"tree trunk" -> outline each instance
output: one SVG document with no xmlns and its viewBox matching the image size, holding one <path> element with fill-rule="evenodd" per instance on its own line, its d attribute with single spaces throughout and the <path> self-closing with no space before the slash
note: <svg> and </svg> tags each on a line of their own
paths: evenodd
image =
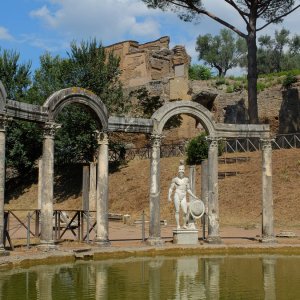
<svg viewBox="0 0 300 300">
<path fill-rule="evenodd" d="M 259 124 L 258 117 L 257 94 L 257 54 L 256 37 L 256 33 L 255 29 L 250 29 L 249 31 L 248 29 L 247 45 L 248 51 L 248 106 L 249 122 L 252 124 Z M 252 24 L 254 27 L 255 28 L 255 24 Z"/>
</svg>

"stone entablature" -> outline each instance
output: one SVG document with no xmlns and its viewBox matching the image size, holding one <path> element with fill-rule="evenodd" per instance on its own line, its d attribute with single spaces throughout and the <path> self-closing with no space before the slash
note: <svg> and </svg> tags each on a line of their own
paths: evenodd
<svg viewBox="0 0 300 300">
<path fill-rule="evenodd" d="M 116 56 L 120 57 L 120 64 L 121 74 L 120 79 L 126 88 L 135 87 L 145 85 L 154 80 L 165 80 L 166 78 L 183 77 L 188 81 L 188 67 L 190 62 L 190 58 L 186 51 L 184 46 L 176 46 L 172 49 L 169 49 L 170 38 L 166 36 L 160 38 L 157 40 L 142 44 L 135 41 L 126 41 L 111 45 L 105 48 L 107 52 L 113 51 Z"/>
</svg>

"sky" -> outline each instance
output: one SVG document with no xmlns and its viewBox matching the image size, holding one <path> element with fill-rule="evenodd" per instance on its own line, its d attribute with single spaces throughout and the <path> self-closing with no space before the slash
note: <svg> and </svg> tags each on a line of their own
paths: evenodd
<svg viewBox="0 0 300 300">
<path fill-rule="evenodd" d="M 171 41 L 169 46 L 184 45 L 188 53 L 192 58 L 192 63 L 198 63 L 195 47 L 197 36 L 209 33 L 216 36 L 223 27 L 216 22 L 204 16 L 193 22 L 185 22 L 180 20 L 175 13 L 150 9 L 140 0 L 0 0 L 0 48 L 14 50 L 20 53 L 20 62 L 32 61 L 32 70 L 39 67 L 39 57 L 47 51 L 54 55 L 66 56 L 71 41 L 81 42 L 80 41 L 95 38 L 105 46 L 125 40 L 134 40 L 140 43 L 155 40 L 162 36 L 169 36 Z M 205 7 L 215 14 L 232 23 L 245 33 L 245 26 L 235 11 L 223 0 L 204 0 Z M 269 26 L 260 33 L 272 35 L 275 30 L 279 30 L 283 27 L 290 30 L 291 34 L 300 34 L 300 9 L 286 17 L 282 24 Z"/>
</svg>

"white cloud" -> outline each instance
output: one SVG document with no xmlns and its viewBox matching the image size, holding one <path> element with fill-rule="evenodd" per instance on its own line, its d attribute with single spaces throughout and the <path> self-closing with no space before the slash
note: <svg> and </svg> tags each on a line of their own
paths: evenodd
<svg viewBox="0 0 300 300">
<path fill-rule="evenodd" d="M 104 41 L 116 41 L 124 39 L 124 36 L 132 35 L 134 37 L 148 37 L 150 38 L 159 36 L 159 23 L 154 19 L 155 15 L 162 12 L 150 10 L 139 0 L 84 0 L 52 0 L 42 7 L 30 13 L 31 17 L 39 19 L 42 23 L 48 27 L 58 31 L 63 36 L 73 39 L 78 39 L 96 37 Z"/>
<path fill-rule="evenodd" d="M 30 12 L 30 16 L 34 18 L 38 18 L 43 20 L 45 23 L 51 27 L 56 27 L 57 25 L 57 18 L 56 16 L 51 14 L 50 10 L 48 9 L 46 5 L 44 5 L 44 6 L 37 10 L 33 11 Z"/>
<path fill-rule="evenodd" d="M 1 27 L 0 25 L 0 40 L 13 40 L 13 37 L 8 31 L 5 27 Z"/>
<path fill-rule="evenodd" d="M 23 34 L 18 41 L 20 43 L 24 44 L 28 44 L 34 47 L 50 52 L 58 52 L 66 50 L 69 46 L 69 43 L 64 41 L 65 40 L 54 38 L 43 38 L 39 37 L 34 34 Z"/>
<path fill-rule="evenodd" d="M 28 38 L 28 43 L 42 49 L 52 50 L 67 49 L 70 41 L 86 39 L 95 37 L 106 45 L 130 39 L 138 41 L 142 43 L 167 35 L 171 37 L 171 47 L 177 44 L 185 45 L 188 53 L 192 58 L 192 63 L 198 63 L 197 54 L 195 50 L 196 40 L 199 35 L 210 33 L 214 35 L 219 34 L 220 29 L 224 27 L 217 22 L 206 16 L 200 16 L 196 22 L 182 22 L 175 13 L 167 11 L 148 9 L 144 3 L 140 0 L 40 0 L 42 4 L 38 9 L 31 11 L 30 15 L 34 20 L 38 20 L 49 31 L 45 31 L 43 36 L 34 35 Z M 245 33 L 246 33 L 245 23 L 236 11 L 224 1 L 219 1 L 203 0 L 204 5 L 209 11 L 232 24 Z M 299 33 L 298 18 L 297 12 L 287 17 L 282 25 L 271 26 L 262 31 L 261 34 L 273 34 L 275 29 L 279 29 L 283 26 L 288 29 L 294 34 Z"/>
</svg>

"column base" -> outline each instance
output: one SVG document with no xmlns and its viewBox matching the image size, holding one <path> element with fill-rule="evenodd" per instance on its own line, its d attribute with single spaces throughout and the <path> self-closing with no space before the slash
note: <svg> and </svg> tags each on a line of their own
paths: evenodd
<svg viewBox="0 0 300 300">
<path fill-rule="evenodd" d="M 164 242 L 160 237 L 150 237 L 146 240 L 146 244 L 152 246 L 161 246 L 165 243 Z"/>
<path fill-rule="evenodd" d="M 9 256 L 10 254 L 10 252 L 1 247 L 0 250 L 0 257 L 3 256 Z"/>
<path fill-rule="evenodd" d="M 261 238 L 260 237 L 259 242 L 264 243 L 271 243 L 269 244 L 273 243 L 277 243 L 277 239 L 273 236 L 266 236 Z"/>
<path fill-rule="evenodd" d="M 96 238 L 95 240 L 95 244 L 101 247 L 110 247 L 111 245 L 110 241 L 107 239 L 103 240 L 105 239 Z"/>
<path fill-rule="evenodd" d="M 59 249 L 57 248 L 59 247 L 55 244 L 54 240 L 46 241 L 41 240 L 39 245 L 37 247 L 39 250 L 47 252 L 47 251 L 51 251 Z"/>
<path fill-rule="evenodd" d="M 193 245 L 197 245 L 198 243 L 198 230 L 196 229 L 176 229 L 174 230 L 173 231 L 173 244 L 179 244 L 179 245 L 183 244 Z"/>
<path fill-rule="evenodd" d="M 208 236 L 206 240 L 205 241 L 210 244 L 221 244 L 223 243 L 220 237 L 218 236 Z"/>
</svg>

